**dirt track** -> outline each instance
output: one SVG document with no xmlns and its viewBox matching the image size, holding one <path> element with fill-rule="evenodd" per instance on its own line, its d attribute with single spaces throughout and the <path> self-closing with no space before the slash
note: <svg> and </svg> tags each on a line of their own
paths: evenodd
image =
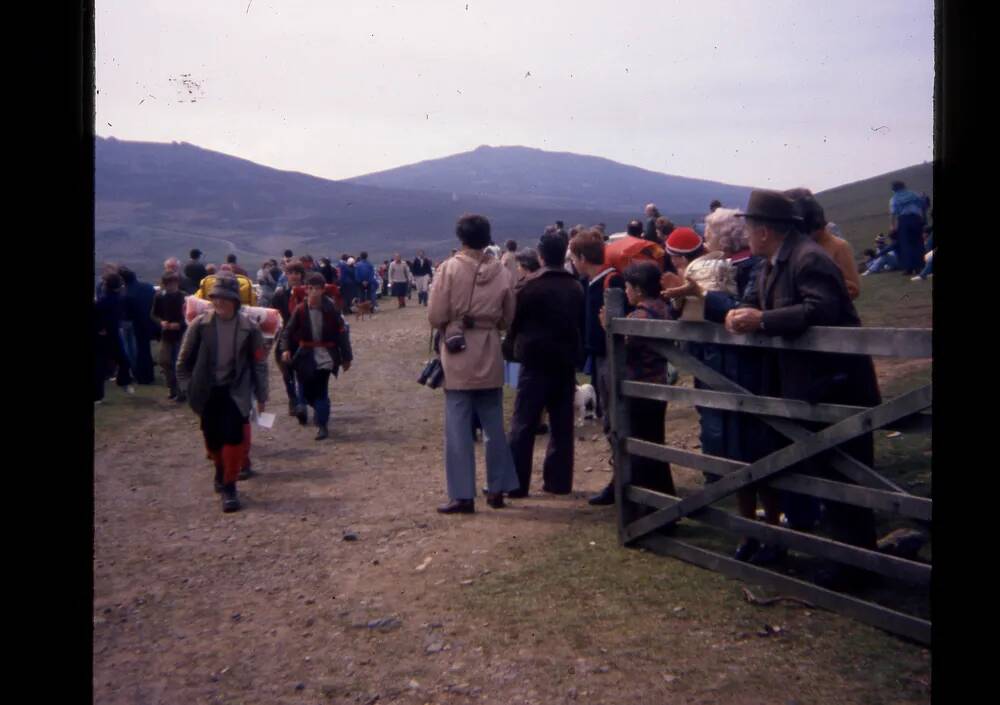
<svg viewBox="0 0 1000 705">
<path fill-rule="evenodd" d="M 589 639 L 586 615 L 619 606 L 602 588 L 572 597 L 573 582 L 586 583 L 588 570 L 614 572 L 650 558 L 614 547 L 610 510 L 588 507 L 584 498 L 608 481 L 605 447 L 592 424 L 577 445 L 576 493 L 558 498 L 538 492 L 495 511 L 478 502 L 476 516 L 443 517 L 433 510 L 445 498 L 442 459 L 442 395 L 414 383 L 428 349 L 425 308 L 396 311 L 393 303 L 373 321 L 351 322 L 356 361 L 351 370 L 332 382 L 331 440 L 319 443 L 286 412 L 284 390 L 272 364 L 270 410 L 279 414 L 271 432 L 255 428 L 252 457 L 259 476 L 239 484 L 244 511 L 222 515 L 193 412 L 166 400 L 164 387 L 145 388 L 132 400 L 109 388 L 109 402 L 99 409 L 95 457 L 95 509 L 94 702 L 99 703 L 426 703 L 663 702 L 672 691 L 680 702 L 788 702 L 785 693 L 724 685 L 752 682 L 765 662 L 778 680 L 817 677 L 773 660 L 742 632 L 759 616 L 738 605 L 737 626 L 682 621 L 676 608 L 644 619 L 650 628 L 686 642 L 631 643 L 641 632 L 602 635 L 606 622 Z M 577 537 L 607 553 L 591 566 L 552 568 L 568 574 L 545 596 L 581 618 L 572 641 L 548 602 L 530 593 L 529 578 L 517 573 L 534 554 L 557 557 L 572 549 L 548 543 Z M 679 592 L 664 599 L 690 594 L 690 614 L 706 596 L 703 580 L 728 602 L 731 582 L 688 566 L 653 558 Z M 523 588 L 530 629 L 498 602 L 500 594 Z M 708 672 L 704 687 L 692 688 L 674 674 Z M 914 647 L 907 654 L 920 670 L 930 657 Z M 816 616 L 839 630 L 854 628 L 833 615 Z M 821 685 L 849 678 L 835 670 L 822 672 Z M 693 439 L 691 424 L 670 435 Z M 729 666 L 716 661 L 717 653 L 730 654 Z M 851 701 L 842 691 L 829 691 L 840 702 Z M 790 623 L 808 618 L 788 611 Z M 623 604 L 636 592 L 627 586 Z"/>
</svg>

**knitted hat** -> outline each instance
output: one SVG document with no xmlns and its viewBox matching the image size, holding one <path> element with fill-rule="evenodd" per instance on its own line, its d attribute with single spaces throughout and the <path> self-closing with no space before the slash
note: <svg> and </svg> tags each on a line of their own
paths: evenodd
<svg viewBox="0 0 1000 705">
<path fill-rule="evenodd" d="M 679 227 L 674 229 L 668 237 L 665 244 L 665 248 L 668 254 L 677 256 L 688 255 L 698 250 L 703 244 L 703 238 L 691 228 L 687 227 Z"/>
</svg>

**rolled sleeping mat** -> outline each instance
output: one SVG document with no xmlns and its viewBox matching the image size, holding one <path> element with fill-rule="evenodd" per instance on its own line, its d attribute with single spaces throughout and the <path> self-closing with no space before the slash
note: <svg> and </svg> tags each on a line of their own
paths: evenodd
<svg viewBox="0 0 1000 705">
<path fill-rule="evenodd" d="M 262 307 L 241 305 L 240 312 L 251 318 L 259 327 L 265 338 L 274 338 L 280 330 L 281 326 L 280 312 L 276 309 Z M 200 314 L 213 308 L 210 300 L 201 299 L 193 295 L 185 297 L 185 319 L 189 325 Z"/>
</svg>

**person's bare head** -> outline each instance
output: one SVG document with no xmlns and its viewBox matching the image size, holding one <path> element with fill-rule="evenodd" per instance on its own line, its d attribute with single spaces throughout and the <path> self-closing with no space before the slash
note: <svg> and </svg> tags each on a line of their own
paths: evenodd
<svg viewBox="0 0 1000 705">
<path fill-rule="evenodd" d="M 653 203 L 648 203 L 645 207 L 645 215 L 648 217 L 659 217 L 660 214 L 655 204 Z"/>
<path fill-rule="evenodd" d="M 306 280 L 308 304 L 310 308 L 318 308 L 321 306 L 323 297 L 325 293 L 326 280 L 321 273 L 315 272 L 309 275 Z"/>
<path fill-rule="evenodd" d="M 305 275 L 305 269 L 301 261 L 293 260 L 286 266 L 286 275 L 290 287 L 300 286 L 303 282 Z"/>
<path fill-rule="evenodd" d="M 598 231 L 590 230 L 585 230 L 577 235 L 569 242 L 569 250 L 576 270 L 590 278 L 604 270 L 605 246 L 604 239 Z"/>
<path fill-rule="evenodd" d="M 180 262 L 178 258 L 174 257 L 170 257 L 164 261 L 164 270 L 171 271 L 180 272 Z"/>
<path fill-rule="evenodd" d="M 394 256 L 394 261 L 398 263 L 399 262 L 401 262 L 401 256 L 399 253 L 395 253 Z"/>
</svg>

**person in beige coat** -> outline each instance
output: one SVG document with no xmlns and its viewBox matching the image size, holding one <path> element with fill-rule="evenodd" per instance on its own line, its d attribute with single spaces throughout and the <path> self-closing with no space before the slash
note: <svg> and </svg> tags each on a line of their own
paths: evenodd
<svg viewBox="0 0 1000 705">
<path fill-rule="evenodd" d="M 505 267 L 495 258 L 485 256 L 484 249 L 490 244 L 490 222 L 480 215 L 464 215 L 457 221 L 456 232 L 463 248 L 439 266 L 430 298 L 428 315 L 431 326 L 441 333 L 440 353 L 444 376 L 445 404 L 445 467 L 449 502 L 437 509 L 443 513 L 473 513 L 475 492 L 475 452 L 470 429 L 473 412 L 479 417 L 484 432 L 487 479 L 487 503 L 496 509 L 503 506 L 503 493 L 517 490 L 519 485 L 504 431 L 502 399 L 503 369 L 499 330 L 510 325 L 514 316 L 515 302 L 511 279 Z"/>
</svg>

